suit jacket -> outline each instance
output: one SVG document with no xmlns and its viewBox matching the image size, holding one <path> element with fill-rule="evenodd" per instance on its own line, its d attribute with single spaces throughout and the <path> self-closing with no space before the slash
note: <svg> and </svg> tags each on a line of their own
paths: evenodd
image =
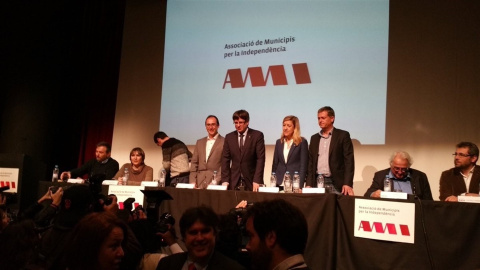
<svg viewBox="0 0 480 270">
<path fill-rule="evenodd" d="M 410 169 L 410 177 L 411 177 L 410 181 L 412 190 L 420 199 L 427 200 L 433 200 L 433 199 L 429 183 L 426 174 L 418 170 Z M 384 182 L 385 176 L 389 174 L 390 168 L 385 169 L 375 173 L 373 179 L 372 184 L 369 188 L 364 195 L 366 197 L 370 197 L 371 193 L 379 189 L 383 191 L 384 187 Z"/>
<path fill-rule="evenodd" d="M 333 183 L 336 189 L 341 192 L 343 184 L 353 187 L 354 167 L 354 155 L 353 146 L 349 132 L 334 128 L 332 131 L 329 153 L 329 164 Z M 311 136 L 309 151 L 309 163 L 307 181 L 307 186 L 316 186 L 316 178 L 315 180 L 318 160 L 318 151 L 320 139 L 320 134 L 318 133 Z"/>
<path fill-rule="evenodd" d="M 209 270 L 226 270 L 224 269 L 233 270 L 245 270 L 245 268 L 235 261 L 225 256 L 217 251 L 214 251 L 206 269 Z M 156 270 L 181 270 L 188 257 L 188 251 L 183 253 L 179 253 L 170 255 L 161 259 L 157 266 Z"/>
<path fill-rule="evenodd" d="M 289 171 L 292 176 L 295 171 L 298 171 L 300 175 L 300 187 L 303 188 L 307 171 L 308 163 L 308 144 L 305 138 L 302 137 L 301 145 L 296 145 L 292 143 L 292 145 L 288 153 L 287 162 L 285 162 L 285 158 L 283 153 L 284 147 L 284 143 L 282 143 L 280 139 L 277 140 L 274 151 L 272 166 L 272 172 L 275 172 L 277 177 L 277 185 L 281 185 L 283 181 L 283 177 L 286 171 Z"/>
<path fill-rule="evenodd" d="M 197 187 L 202 187 L 201 183 L 205 181 L 206 185 L 210 184 L 212 179 L 213 171 L 217 171 L 218 180 L 220 183 L 221 171 L 221 164 L 222 154 L 224 142 L 224 138 L 219 134 L 213 145 L 208 158 L 206 161 L 206 149 L 207 137 L 197 140 L 197 141 L 191 161 L 190 170 L 189 183 L 195 183 Z"/>
<path fill-rule="evenodd" d="M 229 182 L 229 189 L 233 190 L 239 183 L 240 178 L 242 173 L 245 181 L 246 190 L 253 190 L 253 182 L 260 184 L 264 183 L 263 179 L 265 160 L 265 149 L 264 136 L 262 132 L 249 128 L 244 143 L 243 151 L 240 153 L 238 138 L 238 132 L 234 131 L 226 135 L 223 148 L 222 169 L 222 182 Z"/>
<path fill-rule="evenodd" d="M 470 182 L 469 189 L 467 190 L 465 182 L 461 174 L 459 169 L 453 168 L 442 172 L 440 180 L 440 195 L 439 197 L 442 202 L 448 197 L 452 195 L 457 196 L 463 193 L 469 192 L 472 193 L 479 193 L 480 173 L 480 166 L 476 165 L 474 169 L 472 177 Z"/>
</svg>

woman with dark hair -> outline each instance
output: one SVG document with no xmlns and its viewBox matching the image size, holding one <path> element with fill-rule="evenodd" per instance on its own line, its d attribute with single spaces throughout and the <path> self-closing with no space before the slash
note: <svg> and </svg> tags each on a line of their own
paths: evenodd
<svg viewBox="0 0 480 270">
<path fill-rule="evenodd" d="M 86 216 L 80 221 L 73 231 L 71 239 L 67 248 L 66 259 L 67 266 L 69 270 L 91 269 L 102 270 L 118 269 L 124 256 L 124 252 L 123 248 L 126 243 L 127 233 L 128 228 L 126 224 L 113 214 L 109 212 L 102 212 L 98 213 L 93 213 Z"/>
<path fill-rule="evenodd" d="M 145 153 L 143 149 L 139 147 L 136 147 L 131 150 L 130 155 L 130 163 L 125 163 L 114 176 L 114 179 L 118 179 L 119 181 L 123 182 L 125 174 L 125 169 L 128 169 L 129 174 L 128 183 L 123 183 L 130 185 L 140 185 L 142 181 L 153 181 L 153 168 L 145 164 Z"/>
<path fill-rule="evenodd" d="M 291 115 L 285 117 L 283 120 L 283 125 L 281 137 L 276 142 L 272 165 L 272 172 L 276 172 L 277 180 L 276 186 L 281 186 L 285 172 L 288 171 L 292 176 L 296 170 L 300 176 L 300 188 L 302 189 L 305 181 L 308 164 L 308 144 L 305 138 L 301 137 L 299 119 L 296 117 Z"/>
</svg>

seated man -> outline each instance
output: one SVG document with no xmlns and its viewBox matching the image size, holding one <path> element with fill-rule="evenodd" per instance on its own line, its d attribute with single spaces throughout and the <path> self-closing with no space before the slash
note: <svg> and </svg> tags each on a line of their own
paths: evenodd
<svg viewBox="0 0 480 270">
<path fill-rule="evenodd" d="M 373 178 L 372 184 L 366 192 L 364 196 L 367 197 L 380 198 L 380 192 L 384 190 L 384 184 L 385 176 L 388 176 L 392 181 L 392 191 L 404 192 L 409 194 L 413 194 L 424 200 L 433 200 L 432 194 L 426 174 L 420 171 L 410 168 L 413 162 L 412 159 L 408 153 L 404 151 L 398 151 L 393 153 L 390 159 L 390 168 L 389 168 L 376 172 Z"/>
<path fill-rule="evenodd" d="M 306 246 L 308 235 L 308 230 L 306 218 L 300 210 L 290 203 L 282 199 L 276 199 L 269 201 L 257 202 L 247 209 L 246 220 L 246 230 L 250 239 L 246 247 L 251 255 L 253 267 L 255 269 L 276 269 L 280 270 L 287 269 L 309 269 L 304 260 L 303 254 Z"/>
<path fill-rule="evenodd" d="M 119 163 L 111 157 L 111 145 L 106 142 L 101 142 L 96 145 L 95 158 L 88 161 L 83 165 L 79 168 L 68 171 L 62 172 L 60 179 L 62 180 L 74 178 L 80 178 L 86 174 L 90 177 L 96 175 L 105 175 L 105 179 L 113 179 L 114 175 L 118 172 L 119 168 Z"/>
<path fill-rule="evenodd" d="M 199 269 L 219 270 L 230 269 L 228 270 L 244 269 L 240 264 L 215 250 L 215 242 L 217 233 L 217 229 L 219 218 L 211 208 L 203 206 L 187 209 L 181 217 L 179 224 L 181 233 L 187 249 L 187 252 L 175 254 L 162 258 L 156 268 L 160 270 L 166 269 L 173 270 L 178 269 L 201 270 Z"/>
<path fill-rule="evenodd" d="M 478 196 L 480 179 L 480 166 L 476 165 L 479 154 L 479 149 L 474 143 L 468 142 L 461 142 L 456 145 L 456 151 L 454 154 L 454 163 L 455 167 L 442 172 L 440 180 L 440 201 L 458 201 L 458 195 L 463 195 Z"/>
</svg>

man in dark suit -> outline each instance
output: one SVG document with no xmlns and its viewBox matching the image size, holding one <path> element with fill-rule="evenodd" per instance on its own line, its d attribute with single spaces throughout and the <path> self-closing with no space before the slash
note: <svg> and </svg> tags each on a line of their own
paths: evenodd
<svg viewBox="0 0 480 270">
<path fill-rule="evenodd" d="M 158 270 L 162 270 L 166 269 L 171 270 L 191 269 L 222 270 L 226 269 L 237 270 L 246 269 L 235 261 L 223 255 L 215 250 L 215 241 L 217 233 L 217 228 L 219 221 L 218 217 L 210 207 L 201 206 L 187 209 L 182 216 L 179 223 L 180 231 L 186 246 L 187 252 L 170 255 L 161 259 L 157 267 Z"/>
<path fill-rule="evenodd" d="M 205 125 L 208 135 L 208 136 L 198 140 L 195 147 L 191 161 L 189 182 L 195 184 L 197 188 L 206 188 L 212 181 L 213 172 L 217 170 L 217 185 L 220 181 L 222 152 L 223 151 L 224 139 L 218 132 L 219 124 L 218 118 L 214 115 L 210 115 L 206 118 Z"/>
<path fill-rule="evenodd" d="M 478 196 L 480 180 L 480 166 L 476 165 L 479 154 L 479 148 L 474 143 L 468 142 L 461 142 L 456 145 L 456 151 L 454 154 L 454 168 L 442 172 L 440 180 L 440 195 L 439 197 L 441 201 L 458 201 L 458 195 Z"/>
<path fill-rule="evenodd" d="M 415 195 L 424 200 L 433 200 L 432 194 L 426 174 L 420 171 L 410 168 L 413 162 L 409 154 L 404 151 L 398 151 L 393 153 L 390 159 L 390 168 L 379 171 L 375 173 L 371 186 L 366 192 L 364 196 L 369 197 L 379 198 L 381 193 L 384 189 L 384 181 L 387 176 L 392 181 L 393 187 L 391 187 L 391 191 L 399 191 Z"/>
<path fill-rule="evenodd" d="M 307 187 L 311 187 L 316 186 L 316 178 L 318 174 L 322 174 L 326 180 L 331 180 L 336 190 L 345 195 L 354 195 L 353 188 L 354 166 L 354 155 L 353 146 L 349 132 L 334 128 L 335 112 L 331 107 L 327 106 L 318 109 L 318 123 L 321 129 L 319 133 L 312 135 L 310 140 L 309 151 L 310 156 L 309 161 Z"/>
<path fill-rule="evenodd" d="M 249 128 L 249 113 L 244 110 L 239 110 L 234 113 L 232 117 L 235 125 L 236 130 L 226 135 L 223 149 L 222 168 L 222 185 L 228 185 L 230 190 L 239 189 L 258 191 L 259 185 L 264 183 L 263 179 L 265 160 L 265 151 L 264 136 L 262 132 Z"/>
</svg>

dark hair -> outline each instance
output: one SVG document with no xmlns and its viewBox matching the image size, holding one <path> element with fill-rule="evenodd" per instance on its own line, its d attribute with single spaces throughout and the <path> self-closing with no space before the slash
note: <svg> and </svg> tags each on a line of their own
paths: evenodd
<svg viewBox="0 0 480 270">
<path fill-rule="evenodd" d="M 155 133 L 153 139 L 156 144 L 157 142 L 157 138 L 163 139 L 167 137 L 167 134 L 161 131 L 159 131 Z"/>
<path fill-rule="evenodd" d="M 106 147 L 106 152 L 109 153 L 111 152 L 111 144 L 110 144 L 106 142 L 102 141 L 103 142 L 99 142 L 96 146 L 97 147 L 102 147 L 100 146 Z"/>
<path fill-rule="evenodd" d="M 67 249 L 66 256 L 68 269 L 92 269 L 96 267 L 98 260 L 101 245 L 109 236 L 112 230 L 117 227 L 121 228 L 124 234 L 124 242 L 126 241 L 127 229 L 127 225 L 115 215 L 109 212 L 95 212 L 84 217 L 77 225 L 72 233 Z"/>
<path fill-rule="evenodd" d="M 142 163 L 146 162 L 145 161 L 145 153 L 143 149 L 139 147 L 137 147 L 133 148 L 130 152 L 129 157 L 129 160 L 131 156 L 134 152 L 138 152 L 140 155 L 141 157 L 142 155 Z"/>
<path fill-rule="evenodd" d="M 180 231 L 183 238 L 185 238 L 186 232 L 194 223 L 198 221 L 204 224 L 205 226 L 213 228 L 215 234 L 216 234 L 219 221 L 217 214 L 208 206 L 202 205 L 202 206 L 190 208 L 185 211 L 182 216 L 179 222 Z"/>
<path fill-rule="evenodd" d="M 220 125 L 219 122 L 218 118 L 214 115 L 210 115 L 206 117 L 205 122 L 205 124 L 207 119 L 212 117 L 215 118 L 218 126 Z"/>
<path fill-rule="evenodd" d="M 253 222 L 254 228 L 260 239 L 263 241 L 269 232 L 275 232 L 277 241 L 280 247 L 290 255 L 303 254 L 305 249 L 308 236 L 308 228 L 306 219 L 302 212 L 297 207 L 282 199 L 276 199 L 253 203 L 252 207 L 247 208 L 246 220 L 253 217 Z"/>
<path fill-rule="evenodd" d="M 456 145 L 456 148 L 468 148 L 468 154 L 472 156 L 479 156 L 479 149 L 476 144 L 469 142 L 461 142 Z"/>
<path fill-rule="evenodd" d="M 322 107 L 319 109 L 317 113 L 324 112 L 322 111 L 327 111 L 328 116 L 333 117 L 335 117 L 335 113 L 333 109 L 334 108 L 332 108 L 329 106 L 325 106 L 323 107 Z"/>
<path fill-rule="evenodd" d="M 239 110 L 235 111 L 232 117 L 232 118 L 234 121 L 240 119 L 238 118 L 245 120 L 247 122 L 249 122 L 249 113 L 245 110 L 241 109 L 243 110 Z"/>
</svg>

